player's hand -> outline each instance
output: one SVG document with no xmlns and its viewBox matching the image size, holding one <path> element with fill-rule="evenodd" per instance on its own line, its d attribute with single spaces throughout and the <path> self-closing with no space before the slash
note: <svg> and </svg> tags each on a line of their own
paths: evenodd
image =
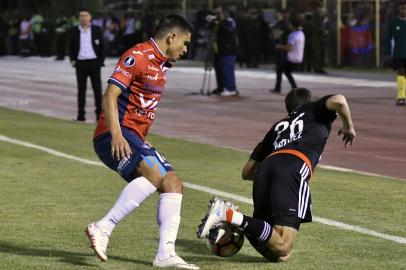
<svg viewBox="0 0 406 270">
<path fill-rule="evenodd" d="M 125 138 L 121 135 L 122 136 L 116 136 L 112 138 L 111 147 L 111 152 L 113 159 L 117 160 L 121 160 L 125 158 L 129 159 L 132 153 L 131 149 L 128 143 Z"/>
<path fill-rule="evenodd" d="M 338 135 L 341 136 L 342 134 L 342 140 L 344 141 L 345 147 L 346 148 L 348 143 L 350 143 L 351 146 L 356 135 L 354 128 L 347 128 L 343 127 L 338 131 Z"/>
</svg>

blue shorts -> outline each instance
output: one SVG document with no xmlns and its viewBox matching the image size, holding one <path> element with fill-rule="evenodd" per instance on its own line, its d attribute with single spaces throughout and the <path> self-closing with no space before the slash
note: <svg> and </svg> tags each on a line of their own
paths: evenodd
<svg viewBox="0 0 406 270">
<path fill-rule="evenodd" d="M 127 182 L 131 182 L 134 178 L 134 172 L 142 160 L 146 161 L 149 166 L 157 165 L 163 177 L 169 171 L 173 171 L 173 169 L 169 162 L 154 148 L 147 145 L 144 142 L 137 134 L 124 127 L 121 127 L 124 138 L 127 140 L 132 151 L 132 153 L 129 159 L 125 158 L 120 161 L 113 159 L 111 152 L 111 142 L 112 138 L 109 132 L 94 139 L 93 143 L 95 151 L 101 161 L 111 169 L 118 172 Z"/>
</svg>

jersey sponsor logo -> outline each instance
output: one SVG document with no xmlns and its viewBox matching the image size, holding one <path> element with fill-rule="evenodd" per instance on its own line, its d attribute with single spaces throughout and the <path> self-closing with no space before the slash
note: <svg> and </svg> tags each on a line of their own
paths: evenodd
<svg viewBox="0 0 406 270">
<path fill-rule="evenodd" d="M 137 107 L 138 108 L 134 108 L 136 109 L 134 110 L 137 115 L 141 116 L 145 116 L 150 119 L 153 120 L 154 120 L 155 116 L 155 113 L 153 112 L 149 112 L 145 109 Z M 146 146 L 142 146 L 144 147 L 143 148 L 148 149 L 150 148 Z"/>
<path fill-rule="evenodd" d="M 155 58 L 155 55 L 154 54 L 150 54 L 149 56 L 148 54 L 148 59 L 150 60 Z"/>
<path fill-rule="evenodd" d="M 158 103 L 158 99 L 157 101 L 156 98 L 148 99 L 144 98 L 144 95 L 141 93 L 139 93 L 140 102 L 142 107 L 142 108 L 150 110 L 155 110 Z"/>
<path fill-rule="evenodd" d="M 136 107 L 135 109 L 135 113 L 140 116 L 145 116 L 150 119 L 153 120 L 155 117 L 155 113 L 156 107 L 158 103 L 158 99 L 157 101 L 156 98 L 149 99 L 145 98 L 143 94 L 139 92 L 139 96 L 141 107 Z"/>
<path fill-rule="evenodd" d="M 149 75 L 147 75 L 147 79 L 153 81 L 157 81 L 158 79 L 158 72 L 155 76 Z"/>
<path fill-rule="evenodd" d="M 132 51 L 133 54 L 137 54 L 142 55 L 144 54 L 140 51 Z"/>
<path fill-rule="evenodd" d="M 127 56 L 123 62 L 124 66 L 129 67 L 133 66 L 135 63 L 135 58 L 132 56 Z"/>
<path fill-rule="evenodd" d="M 148 83 L 144 83 L 143 86 L 144 90 L 145 90 L 152 93 L 161 93 L 163 91 L 163 87 L 154 85 Z"/>
<path fill-rule="evenodd" d="M 123 69 L 118 65 L 118 67 L 117 65 L 114 71 L 114 73 L 120 73 L 127 77 L 127 78 L 131 78 L 132 77 L 131 73 Z"/>
<path fill-rule="evenodd" d="M 159 69 L 151 65 L 148 65 L 148 70 L 159 71 Z"/>
</svg>

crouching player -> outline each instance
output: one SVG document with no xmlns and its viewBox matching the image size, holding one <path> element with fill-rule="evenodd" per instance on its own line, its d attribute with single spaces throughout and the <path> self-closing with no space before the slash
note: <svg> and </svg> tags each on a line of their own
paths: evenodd
<svg viewBox="0 0 406 270">
<path fill-rule="evenodd" d="M 290 257 L 301 223 L 312 221 L 309 181 L 322 153 L 330 132 L 332 123 L 338 113 L 342 121 L 342 127 L 337 133 L 342 136 L 346 148 L 348 143 L 352 144 L 353 140 L 356 135 L 347 102 L 343 95 L 332 95 L 323 97 L 315 102 L 311 102 L 311 92 L 303 88 L 298 88 L 290 91 L 284 100 L 289 115 L 274 124 L 261 142 L 257 145 L 243 169 L 242 176 L 244 180 L 253 180 L 253 190 L 254 212 L 252 218 L 228 207 L 223 200 L 217 199 L 212 202 L 207 214 L 199 228 L 198 237 L 205 237 L 210 229 L 215 225 L 223 221 L 242 228 L 253 247 L 267 259 L 274 262 L 287 261 Z"/>
</svg>

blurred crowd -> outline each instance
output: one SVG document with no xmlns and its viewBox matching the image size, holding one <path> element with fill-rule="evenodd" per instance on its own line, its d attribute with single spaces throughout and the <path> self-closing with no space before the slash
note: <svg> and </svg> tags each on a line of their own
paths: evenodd
<svg viewBox="0 0 406 270">
<path fill-rule="evenodd" d="M 73 14 L 68 16 L 61 14 L 52 19 L 38 12 L 31 14 L 21 14 L 14 12 L 0 17 L 0 55 L 15 55 L 28 56 L 35 55 L 46 57 L 56 55 L 56 60 L 63 60 L 67 52 L 68 45 L 70 34 L 72 28 L 79 25 L 78 14 Z M 155 25 L 163 15 L 147 11 L 142 12 L 128 11 L 119 16 L 111 13 L 93 13 L 92 24 L 103 28 L 106 48 L 106 55 L 111 56 L 117 56 L 135 44 L 144 40 L 152 35 Z"/>
<path fill-rule="evenodd" d="M 277 44 L 286 44 L 290 33 L 289 22 L 292 17 L 288 10 L 280 10 L 273 13 L 265 14 L 262 10 L 253 8 L 248 10 L 244 9 L 229 9 L 225 10 L 226 16 L 234 20 L 236 24 L 235 31 L 237 41 L 236 60 L 237 64 L 241 67 L 257 68 L 259 64 L 278 61 L 278 53 L 275 48 Z M 304 60 L 300 68 L 305 71 L 312 72 L 325 73 L 324 67 L 326 62 L 326 51 L 329 22 L 326 12 L 321 6 L 317 5 L 310 11 L 298 14 L 296 12 L 294 17 L 297 18 L 306 37 Z M 195 32 L 193 45 L 190 58 L 195 59 L 204 60 L 206 51 L 215 43 L 223 38 L 214 33 L 215 39 L 211 38 L 213 27 L 208 15 L 212 13 L 207 10 L 200 10 L 195 17 Z"/>
<path fill-rule="evenodd" d="M 304 71 L 324 73 L 324 66 L 335 61 L 334 56 L 336 52 L 336 19 L 328 17 L 325 9 L 320 5 L 313 5 L 299 12 L 293 8 L 286 10 L 263 10 L 255 8 L 247 8 L 235 6 L 224 8 L 225 14 L 235 22 L 237 44 L 236 49 L 236 62 L 242 67 L 256 68 L 260 63 L 276 62 L 275 45 L 286 41 L 289 31 L 287 24 L 292 13 L 299 19 L 301 26 L 306 38 L 304 55 L 304 59 L 300 69 Z M 78 14 L 62 14 L 49 16 L 38 11 L 27 14 L 23 12 L 14 11 L 0 15 L 0 55 L 15 55 L 28 56 L 32 55 L 47 56 L 56 56 L 56 59 L 63 59 L 67 53 L 67 45 L 69 41 L 69 33 L 73 26 L 78 26 Z M 155 25 L 164 16 L 161 12 L 149 10 L 132 11 L 109 13 L 94 13 L 92 23 L 103 28 L 104 33 L 107 56 L 117 56 L 134 44 L 141 42 L 151 36 Z M 358 3 L 343 8 L 341 35 L 341 52 L 343 64 L 367 64 L 373 57 L 365 57 L 375 49 L 374 38 L 374 11 L 372 2 Z M 207 20 L 207 15 L 213 12 L 208 10 L 199 10 L 187 17 L 194 23 L 195 31 L 188 55 L 188 59 L 205 60 L 207 48 L 216 42 L 213 25 Z M 385 31 L 384 26 L 392 15 L 389 1 L 383 3 L 381 7 L 381 30 Z"/>
</svg>

